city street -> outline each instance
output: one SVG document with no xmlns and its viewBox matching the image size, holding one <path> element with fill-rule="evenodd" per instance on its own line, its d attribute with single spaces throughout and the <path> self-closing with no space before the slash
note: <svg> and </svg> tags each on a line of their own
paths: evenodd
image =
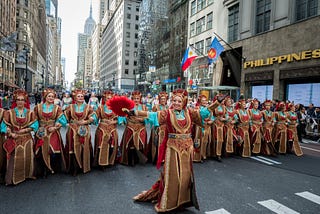
<svg viewBox="0 0 320 214">
<path fill-rule="evenodd" d="M 231 157 L 223 159 L 222 163 L 212 160 L 208 160 L 203 163 L 194 164 L 198 200 L 200 205 L 200 211 L 190 208 L 177 213 L 272 213 L 270 209 L 277 213 L 318 213 L 320 206 L 320 144 L 309 143 L 302 145 L 304 156 L 285 155 L 269 158 L 258 156 L 250 158 Z M 151 164 L 130 167 L 119 165 L 109 168 L 105 171 L 94 169 L 88 174 L 80 174 L 75 177 L 65 174 L 52 175 L 45 179 L 29 180 L 16 186 L 0 186 L 0 213 L 127 213 L 155 213 L 152 203 L 136 203 L 132 201 L 132 197 L 141 191 L 150 187 L 159 175 L 159 171 Z M 123 131 L 123 127 L 119 127 L 120 136 Z M 92 136 L 96 127 L 92 125 Z M 65 128 L 61 133 L 65 136 Z"/>
</svg>

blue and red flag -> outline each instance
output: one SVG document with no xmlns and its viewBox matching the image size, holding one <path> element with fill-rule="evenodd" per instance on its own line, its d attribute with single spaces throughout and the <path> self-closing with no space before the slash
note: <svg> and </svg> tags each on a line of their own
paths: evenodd
<svg viewBox="0 0 320 214">
<path fill-rule="evenodd" d="M 194 59 L 198 56 L 192 47 L 188 47 L 185 52 L 182 61 L 181 65 L 182 71 L 185 71 L 192 63 Z"/>
<path fill-rule="evenodd" d="M 216 61 L 221 53 L 224 51 L 224 48 L 217 39 L 216 37 L 215 37 L 212 42 L 210 48 L 208 52 L 208 64 L 210 65 L 211 63 Z"/>
</svg>

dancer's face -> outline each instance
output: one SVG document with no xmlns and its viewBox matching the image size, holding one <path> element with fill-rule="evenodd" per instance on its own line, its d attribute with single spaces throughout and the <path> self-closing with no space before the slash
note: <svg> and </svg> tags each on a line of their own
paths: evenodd
<svg viewBox="0 0 320 214">
<path fill-rule="evenodd" d="M 84 95 L 82 94 L 77 94 L 76 96 L 78 104 L 79 103 L 83 103 L 84 101 Z"/>
<path fill-rule="evenodd" d="M 18 96 L 16 99 L 16 103 L 18 108 L 20 108 L 24 107 L 25 102 L 25 98 L 22 96 Z"/>
<path fill-rule="evenodd" d="M 53 93 L 49 93 L 46 97 L 46 102 L 49 103 L 53 103 L 55 98 Z"/>
<path fill-rule="evenodd" d="M 181 97 L 180 96 L 177 96 L 173 97 L 173 99 L 172 106 L 174 110 L 182 110 L 183 105 L 183 101 Z"/>
<path fill-rule="evenodd" d="M 167 101 L 168 100 L 164 97 L 161 97 L 160 100 L 160 104 L 162 105 L 166 105 Z"/>
</svg>

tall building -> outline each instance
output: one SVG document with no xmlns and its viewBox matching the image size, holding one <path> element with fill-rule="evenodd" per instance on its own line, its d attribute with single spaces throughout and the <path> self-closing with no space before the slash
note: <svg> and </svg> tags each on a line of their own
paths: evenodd
<svg viewBox="0 0 320 214">
<path fill-rule="evenodd" d="M 169 78 L 169 53 L 170 33 L 168 15 L 168 7 L 169 1 L 165 1 L 155 0 L 156 1 L 142 0 L 140 8 L 139 36 L 138 45 L 138 68 L 136 74 L 136 84 L 139 90 L 146 92 L 150 92 L 151 88 L 150 85 L 157 83 L 157 86 L 165 85 L 165 80 Z M 153 89 L 158 89 L 158 87 L 153 87 Z"/>
<path fill-rule="evenodd" d="M 17 78 L 16 82 L 20 87 L 24 88 L 29 92 L 35 92 L 37 89 L 38 82 L 36 82 L 37 76 L 41 75 L 43 70 L 42 67 L 45 66 L 46 52 L 46 34 L 42 33 L 46 31 L 46 27 L 45 0 L 37 0 L 36 4 L 29 1 L 17 1 L 17 11 L 16 26 L 18 34 L 17 41 L 17 51 L 18 55 L 23 49 L 27 50 L 27 63 L 23 62 L 17 62 L 15 68 Z"/>
<path fill-rule="evenodd" d="M 134 74 L 136 71 L 138 63 L 138 40 L 139 10 L 141 1 L 128 0 L 126 1 L 121 1 L 115 10 L 110 20 L 106 26 L 102 34 L 100 66 L 100 77 L 101 83 L 100 87 L 106 88 L 110 87 L 110 81 L 117 90 L 134 90 L 135 78 Z M 117 3 L 117 1 L 113 1 L 111 6 Z"/>
<path fill-rule="evenodd" d="M 222 3 L 227 12 L 223 23 L 228 27 L 226 30 L 228 36 L 225 37 L 233 48 L 233 49 L 228 48 L 222 56 L 223 65 L 220 71 L 221 75 L 221 82 L 224 82 L 228 77 L 234 75 L 237 80 L 239 74 L 241 91 L 247 97 L 255 97 L 262 101 L 268 99 L 288 100 L 307 105 L 311 102 L 320 107 L 320 39 L 315 39 L 315 35 L 320 35 L 320 0 L 308 0 L 277 1 L 266 0 L 246 1 L 239 1 L 229 0 Z"/>
<path fill-rule="evenodd" d="M 187 84 L 187 88 L 191 94 L 193 93 L 197 93 L 197 87 L 202 86 L 208 86 L 217 85 L 215 78 L 213 75 L 215 72 L 212 66 L 208 67 L 208 62 L 207 53 L 210 48 L 211 43 L 216 33 L 223 37 L 225 36 L 225 29 L 223 20 L 225 20 L 226 13 L 222 3 L 224 1 L 202 0 L 194 0 L 189 2 L 189 10 L 188 27 L 187 38 L 188 36 L 187 44 L 184 48 L 184 52 L 187 46 L 192 46 L 196 50 L 198 57 L 192 64 L 185 72 L 185 79 Z M 181 59 L 183 57 L 181 54 Z"/>
<path fill-rule="evenodd" d="M 88 46 L 88 40 L 90 36 L 86 34 L 80 33 L 78 35 L 78 44 L 77 63 L 77 70 L 76 75 L 75 82 L 79 82 L 83 88 L 84 84 L 85 66 L 86 50 Z"/>
<path fill-rule="evenodd" d="M 0 75 L 1 73 L 0 80 L 0 90 L 4 90 L 13 89 L 16 87 L 15 82 L 16 82 L 14 69 L 15 67 L 15 63 L 14 52 L 12 52 L 4 51 L 0 50 Z M 16 30 L 16 1 L 14 0 L 11 0 L 7 1 L 0 1 L 0 39 L 4 38 L 2 37 L 7 37 L 13 34 Z"/>
<path fill-rule="evenodd" d="M 90 13 L 88 18 L 86 19 L 84 29 L 84 33 L 91 36 L 92 35 L 96 24 L 93 18 L 92 17 L 92 3 L 90 6 Z"/>
</svg>

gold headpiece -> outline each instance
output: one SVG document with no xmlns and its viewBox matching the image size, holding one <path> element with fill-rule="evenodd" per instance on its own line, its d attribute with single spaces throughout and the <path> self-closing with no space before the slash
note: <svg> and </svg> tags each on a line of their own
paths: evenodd
<svg viewBox="0 0 320 214">
<path fill-rule="evenodd" d="M 25 90 L 21 89 L 18 89 L 14 91 L 13 94 L 14 101 L 18 98 L 16 97 L 23 96 L 26 102 L 28 98 L 28 94 Z"/>
<path fill-rule="evenodd" d="M 49 93 L 55 94 L 54 95 L 54 97 L 56 97 L 56 93 L 54 89 L 49 88 L 45 89 L 42 93 L 42 96 L 44 100 Z"/>
</svg>

